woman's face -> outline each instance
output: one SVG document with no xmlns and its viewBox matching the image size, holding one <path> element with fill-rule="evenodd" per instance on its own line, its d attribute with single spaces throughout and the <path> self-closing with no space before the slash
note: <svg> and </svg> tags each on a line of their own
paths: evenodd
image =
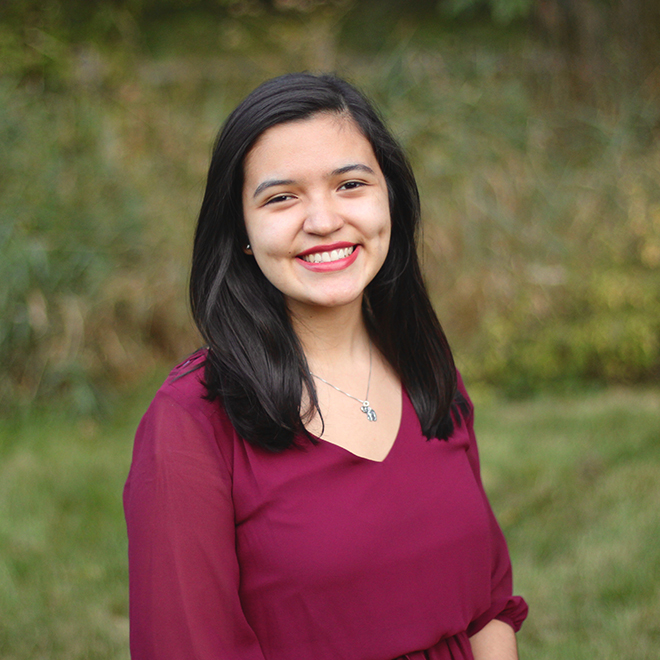
<svg viewBox="0 0 660 660">
<path fill-rule="evenodd" d="M 370 143 L 362 134 L 352 119 L 335 114 L 317 114 L 308 119 L 277 125 L 263 133 L 248 154 L 244 162 L 243 213 L 251 252 L 266 278 L 284 294 L 289 309 L 294 312 L 311 308 L 342 306 L 361 300 L 365 288 L 381 268 L 388 251 L 391 227 L 387 185 Z"/>
</svg>

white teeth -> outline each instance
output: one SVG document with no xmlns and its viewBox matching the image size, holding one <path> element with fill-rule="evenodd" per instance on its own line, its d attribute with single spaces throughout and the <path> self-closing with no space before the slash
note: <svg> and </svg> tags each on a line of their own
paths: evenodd
<svg viewBox="0 0 660 660">
<path fill-rule="evenodd" d="M 345 248 L 332 250 L 331 252 L 322 252 L 309 254 L 302 257 L 302 259 L 310 263 L 326 263 L 336 261 L 347 257 L 354 252 L 354 246 Z"/>
</svg>

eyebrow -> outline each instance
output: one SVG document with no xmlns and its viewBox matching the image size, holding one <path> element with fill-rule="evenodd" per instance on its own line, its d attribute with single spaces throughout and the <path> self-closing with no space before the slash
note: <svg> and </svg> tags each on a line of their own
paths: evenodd
<svg viewBox="0 0 660 660">
<path fill-rule="evenodd" d="M 372 168 L 360 163 L 350 164 L 337 169 L 332 172 L 330 176 L 335 176 L 347 173 L 353 171 L 360 171 L 372 174 L 376 174 L 375 173 Z"/>
<path fill-rule="evenodd" d="M 257 197 L 262 191 L 268 188 L 283 185 L 290 185 L 294 183 L 294 180 L 288 179 L 287 180 L 281 179 L 274 179 L 272 180 L 267 180 L 258 185 L 253 195 L 253 199 Z"/>
<path fill-rule="evenodd" d="M 329 176 L 330 177 L 336 176 L 348 173 L 348 172 L 357 171 L 365 172 L 373 175 L 375 173 L 373 169 L 363 164 L 357 163 L 343 166 L 332 171 Z M 255 198 L 267 188 L 285 185 L 291 185 L 295 183 L 295 181 L 291 179 L 272 179 L 264 181 L 258 185 L 253 194 L 253 199 Z"/>
</svg>

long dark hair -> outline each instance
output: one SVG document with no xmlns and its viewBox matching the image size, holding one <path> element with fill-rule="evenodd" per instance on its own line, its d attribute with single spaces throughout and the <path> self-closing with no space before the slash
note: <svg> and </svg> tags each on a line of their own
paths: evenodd
<svg viewBox="0 0 660 660">
<path fill-rule="evenodd" d="M 260 136 L 271 127 L 322 113 L 343 114 L 352 118 L 371 145 L 387 182 L 392 226 L 389 250 L 382 268 L 368 286 L 363 299 L 363 311 L 371 339 L 398 374 L 409 395 L 426 437 L 448 438 L 459 419 L 456 373 L 449 344 L 431 305 L 418 262 L 416 243 L 420 224 L 420 206 L 417 186 L 406 156 L 368 100 L 351 85 L 335 76 L 302 73 L 279 76 L 260 85 L 229 115 L 215 143 L 194 241 L 190 286 L 191 307 L 196 324 L 209 347 L 204 370 L 208 399 L 219 398 L 240 437 L 275 452 L 291 446 L 297 436 L 311 438 L 304 425 L 318 409 L 315 387 L 300 343 L 292 327 L 283 296 L 262 274 L 255 260 L 242 251 L 247 239 L 242 212 L 242 193 L 245 157 Z M 312 402 L 308 410 L 301 410 L 304 389 Z"/>
</svg>

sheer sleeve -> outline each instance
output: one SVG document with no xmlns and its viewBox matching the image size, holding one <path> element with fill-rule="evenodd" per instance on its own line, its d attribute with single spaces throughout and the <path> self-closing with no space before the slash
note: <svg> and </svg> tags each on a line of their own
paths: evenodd
<svg viewBox="0 0 660 660">
<path fill-rule="evenodd" d="M 512 570 L 508 550 L 505 539 L 493 512 L 482 485 L 478 451 L 474 430 L 473 406 L 459 374 L 459 388 L 469 406 L 469 412 L 465 420 L 470 440 L 468 456 L 474 474 L 484 499 L 491 528 L 491 600 L 490 607 L 471 622 L 467 632 L 470 636 L 474 635 L 493 619 L 499 619 L 510 625 L 517 632 L 520 628 L 527 615 L 528 608 L 526 603 L 522 597 L 512 595 Z"/>
<path fill-rule="evenodd" d="M 238 595 L 239 569 L 235 548 L 235 532 L 230 463 L 223 454 L 220 433 L 233 431 L 213 422 L 196 407 L 177 400 L 176 387 L 159 392 L 138 427 L 130 472 L 124 492 L 124 503 L 129 543 L 130 647 L 133 660 L 162 660 L 174 658 L 204 660 L 264 660 L 255 635 L 244 617 Z"/>
</svg>

